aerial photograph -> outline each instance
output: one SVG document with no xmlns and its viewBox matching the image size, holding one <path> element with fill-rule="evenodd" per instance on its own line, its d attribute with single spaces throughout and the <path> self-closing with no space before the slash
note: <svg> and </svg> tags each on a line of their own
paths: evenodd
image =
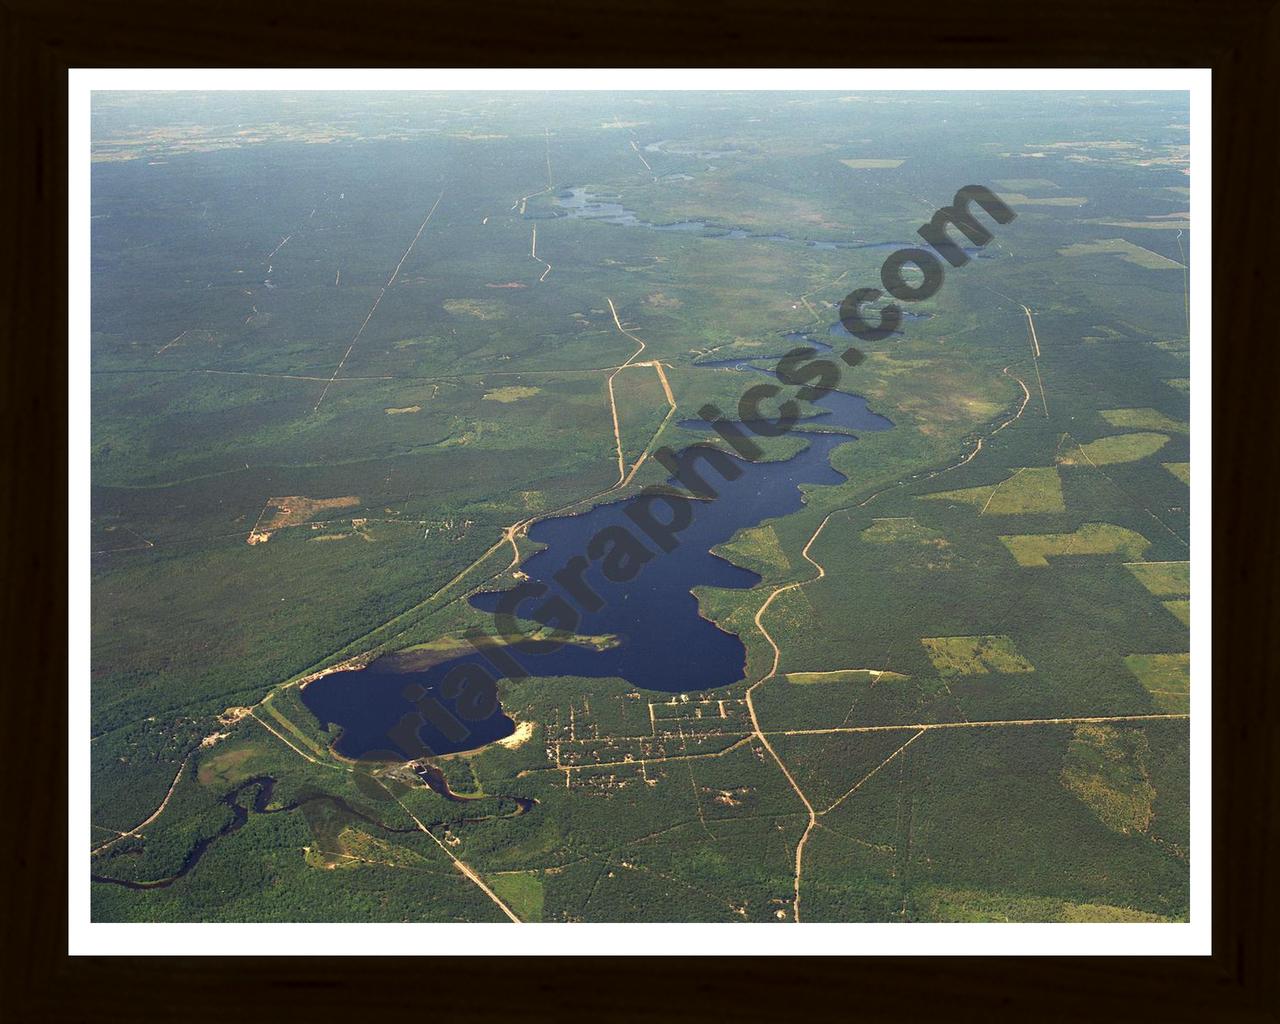
<svg viewBox="0 0 1280 1024">
<path fill-rule="evenodd" d="M 89 437 L 87 681 L 88 817 L 72 829 L 87 842 L 91 922 L 694 923 L 1189 922 L 1191 911 L 1191 202 L 1190 98 L 1186 91 L 106 91 L 91 96 L 88 323 Z"/>
</svg>

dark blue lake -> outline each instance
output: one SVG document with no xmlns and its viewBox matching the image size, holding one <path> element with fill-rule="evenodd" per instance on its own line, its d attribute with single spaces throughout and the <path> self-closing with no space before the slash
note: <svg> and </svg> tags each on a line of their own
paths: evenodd
<svg viewBox="0 0 1280 1024">
<path fill-rule="evenodd" d="M 625 514 L 631 499 L 600 506 L 582 514 L 549 519 L 533 525 L 528 536 L 548 547 L 528 558 L 520 567 L 532 580 L 546 583 L 550 592 L 518 609 L 523 619 L 554 594 L 563 596 L 581 612 L 577 634 L 617 636 L 618 644 L 603 650 L 567 644 L 545 655 L 507 648 L 529 676 L 617 677 L 644 689 L 673 693 L 701 690 L 733 684 L 744 677 L 745 649 L 741 640 L 701 616 L 691 589 L 698 587 L 751 588 L 760 577 L 710 553 L 712 548 L 729 540 L 738 530 L 796 511 L 802 504 L 800 485 L 837 484 L 844 478 L 829 465 L 832 449 L 851 440 L 849 434 L 828 431 L 879 431 L 893 424 L 868 409 L 865 398 L 829 391 L 816 400 L 828 413 L 806 421 L 795 432 L 803 434 L 808 447 L 785 461 L 755 463 L 733 458 L 739 477 L 726 481 L 708 462 L 698 461 L 700 475 L 718 493 L 716 498 L 691 502 L 692 522 L 676 535 L 677 545 L 670 553 L 662 551 Z M 417 671 L 403 671 L 404 661 L 384 657 L 363 670 L 335 673 L 318 679 L 303 689 L 303 700 L 321 722 L 336 723 L 343 731 L 336 750 L 349 758 L 381 750 L 405 750 L 389 739 L 389 732 L 412 707 L 402 691 L 409 685 L 420 687 L 452 712 L 456 703 L 440 686 L 446 674 L 460 665 L 485 664 L 492 676 L 503 676 L 481 654 L 473 653 Z M 590 540 L 609 527 L 623 528 L 653 555 L 630 581 L 615 583 L 605 579 L 595 557 L 582 578 L 604 603 L 598 610 L 583 609 L 553 577 L 573 556 L 587 556 Z M 466 736 L 447 735 L 429 722 L 419 731 L 423 743 L 437 754 L 477 748 L 512 733 L 513 723 L 499 710 L 477 722 L 467 722 Z M 488 612 L 497 609 L 499 593 L 473 595 L 471 605 Z M 660 502 L 654 516 L 665 520 L 670 513 Z M 743 364 L 742 370 L 769 373 L 766 369 Z M 698 420 L 684 421 L 692 429 L 703 426 Z"/>
</svg>

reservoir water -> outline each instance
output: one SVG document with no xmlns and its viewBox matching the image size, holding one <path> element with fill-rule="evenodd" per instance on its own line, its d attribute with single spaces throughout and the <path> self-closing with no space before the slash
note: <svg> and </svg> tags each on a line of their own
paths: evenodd
<svg viewBox="0 0 1280 1024">
<path fill-rule="evenodd" d="M 692 502 L 692 522 L 675 536 L 679 544 L 670 552 L 659 551 L 625 515 L 629 500 L 598 506 L 581 514 L 546 519 L 530 527 L 529 537 L 547 547 L 528 558 L 520 567 L 531 580 L 546 583 L 550 592 L 518 610 L 523 617 L 552 595 L 568 596 L 553 577 L 573 556 L 587 556 L 588 542 L 606 527 L 621 527 L 646 544 L 653 556 L 629 582 L 611 583 L 594 563 L 582 577 L 603 602 L 603 608 L 582 611 L 577 634 L 616 637 L 618 642 L 605 649 L 568 644 L 544 655 L 518 651 L 515 656 L 528 676 L 618 678 L 644 689 L 674 694 L 731 685 L 744 677 L 745 649 L 741 640 L 700 615 L 693 587 L 751 588 L 760 577 L 711 553 L 712 548 L 729 540 L 739 530 L 798 510 L 802 503 L 801 485 L 836 484 L 844 478 L 829 465 L 833 448 L 852 440 L 851 433 L 889 429 L 891 422 L 868 409 L 865 398 L 830 390 L 815 400 L 827 413 L 801 422 L 796 431 L 808 442 L 803 450 L 787 460 L 755 463 L 734 458 L 738 478 L 726 481 L 705 460 L 698 463 L 701 475 L 718 494 L 714 499 Z M 334 673 L 313 681 L 302 692 L 303 701 L 319 720 L 342 728 L 336 751 L 351 758 L 398 747 L 387 735 L 412 707 L 403 692 L 408 685 L 422 688 L 452 712 L 455 703 L 440 684 L 455 665 L 483 663 L 492 676 L 502 674 L 473 652 L 418 671 L 405 672 L 395 658 L 380 659 L 361 670 Z M 446 736 L 429 723 L 420 732 L 422 742 L 436 754 L 474 749 L 510 734 L 514 723 L 499 710 L 479 722 L 468 723 L 466 737 Z M 473 607 L 495 611 L 501 595 L 489 591 L 471 597 Z M 740 372 L 772 373 L 767 369 L 743 363 Z M 689 429 L 705 427 L 700 421 L 686 420 Z M 665 519 L 668 513 L 661 505 L 656 515 Z"/>
</svg>

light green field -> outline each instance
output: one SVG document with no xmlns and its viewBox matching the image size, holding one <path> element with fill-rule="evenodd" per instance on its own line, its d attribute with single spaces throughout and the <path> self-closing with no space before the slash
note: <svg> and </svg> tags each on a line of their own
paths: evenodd
<svg viewBox="0 0 1280 1024">
<path fill-rule="evenodd" d="M 1167 713 L 1188 713 L 1190 709 L 1189 691 L 1190 685 L 1190 653 L 1176 654 L 1132 654 L 1124 658 L 1125 665 L 1151 694 L 1157 707 Z"/>
<path fill-rule="evenodd" d="M 861 531 L 861 539 L 869 543 L 888 544 L 903 542 L 920 542 L 933 541 L 941 536 L 935 532 L 923 526 L 912 517 L 893 517 L 873 520 L 872 525 Z"/>
<path fill-rule="evenodd" d="M 1017 193 L 1008 193 L 1001 196 L 1007 204 L 1015 207 L 1030 206 L 1079 207 L 1085 205 L 1088 201 L 1087 197 L 1069 196 L 1035 198 Z"/>
<path fill-rule="evenodd" d="M 1047 567 L 1049 557 L 1072 555 L 1094 555 L 1118 553 L 1135 559 L 1140 557 L 1151 544 L 1141 535 L 1128 529 L 1105 523 L 1090 523 L 1069 534 L 1001 535 L 1000 539 L 1021 566 Z"/>
<path fill-rule="evenodd" d="M 1190 601 L 1186 599 L 1176 599 L 1163 602 L 1164 607 L 1184 624 L 1190 626 Z"/>
<path fill-rule="evenodd" d="M 904 159 L 884 158 L 855 158 L 853 159 L 843 159 L 839 162 L 852 169 L 891 169 L 899 167 L 904 163 Z"/>
<path fill-rule="evenodd" d="M 991 673 L 1025 673 L 1034 671 L 1034 666 L 1017 652 L 1010 637 L 999 635 L 942 637 L 925 638 L 921 640 L 934 666 L 944 678 L 957 675 L 977 675 Z"/>
<path fill-rule="evenodd" d="M 1032 467 L 1018 469 L 1009 477 L 997 484 L 921 495 L 922 498 L 966 503 L 979 507 L 979 515 L 991 515 L 1060 512 L 1065 510 L 1060 479 L 1056 467 Z"/>
<path fill-rule="evenodd" d="M 541 389 L 537 387 L 521 386 L 506 386 L 487 391 L 482 399 L 504 403 L 515 402 L 541 393 Z"/>
<path fill-rule="evenodd" d="M 543 920 L 544 894 L 544 886 L 540 873 L 529 871 L 494 874 L 490 875 L 487 880 L 492 889 L 503 899 L 522 920 L 537 922 Z"/>
<path fill-rule="evenodd" d="M 1153 230 L 1189 230 L 1190 222 L 1184 217 L 1174 217 L 1170 219 L 1161 219 L 1145 221 L 1127 221 L 1105 220 L 1095 222 L 1110 227 L 1118 227 L 1130 229 Z"/>
<path fill-rule="evenodd" d="M 1190 463 L 1163 463 L 1164 468 L 1182 482 L 1190 486 Z"/>
<path fill-rule="evenodd" d="M 1153 818 L 1156 792 L 1150 781 L 1147 765 L 1151 752 L 1145 735 L 1141 730 L 1123 730 L 1103 725 L 1082 725 L 1076 729 L 1064 757 L 1061 779 L 1063 785 L 1085 803 L 1104 825 L 1118 833 L 1147 832 Z"/>
<path fill-rule="evenodd" d="M 987 891 L 931 887 L 916 891 L 917 903 L 926 920 L 954 922 L 1103 922 L 1107 923 L 1160 922 L 1172 920 L 1168 917 L 1119 906 L 1088 903 L 1077 903 L 1051 898 Z"/>
<path fill-rule="evenodd" d="M 953 544 L 939 532 L 921 524 L 912 517 L 891 517 L 873 520 L 871 525 L 860 532 L 860 538 L 867 543 L 885 546 L 892 545 L 910 553 L 909 557 L 913 563 L 932 570 L 952 568 L 954 561 Z"/>
<path fill-rule="evenodd" d="M 1156 596 L 1171 597 L 1187 595 L 1190 591 L 1190 582 L 1189 561 L 1179 562 L 1139 562 L 1125 563 L 1127 567 L 1149 592 Z"/>
<path fill-rule="evenodd" d="M 1189 394 L 1190 388 L 1190 383 L 1188 378 L 1175 378 L 1164 381 L 1165 383 L 1176 390 Z"/>
<path fill-rule="evenodd" d="M 467 299 L 447 299 L 442 302 L 443 309 L 455 316 L 464 317 L 470 317 L 481 320 L 494 320 L 503 318 L 506 314 L 502 305 L 496 302 Z"/>
<path fill-rule="evenodd" d="M 1135 429 L 1186 433 L 1189 429 L 1186 423 L 1175 420 L 1152 408 L 1138 408 L 1136 409 L 1120 409 L 1102 410 L 1101 414 L 1112 426 Z"/>
<path fill-rule="evenodd" d="M 1070 256 L 1104 254 L 1115 254 L 1125 261 L 1149 269 L 1182 269 L 1182 265 L 1156 253 L 1123 239 L 1107 239 L 1073 244 L 1058 250 L 1058 254 Z"/>
<path fill-rule="evenodd" d="M 1013 178 L 996 180 L 995 184 L 1000 188 L 1018 191 L 1050 189 L 1059 187 L 1054 182 L 1043 178 Z"/>
<path fill-rule="evenodd" d="M 865 669 L 846 669 L 832 671 L 787 673 L 785 677 L 788 683 L 800 685 L 839 683 L 875 683 L 906 680 L 909 676 L 896 672 Z"/>
<path fill-rule="evenodd" d="M 1057 458 L 1061 465 L 1078 465 L 1082 464 L 1098 466 L 1136 461 L 1149 456 L 1160 450 L 1170 439 L 1165 435 L 1149 433 L 1132 433 L 1103 437 L 1065 452 Z"/>
</svg>

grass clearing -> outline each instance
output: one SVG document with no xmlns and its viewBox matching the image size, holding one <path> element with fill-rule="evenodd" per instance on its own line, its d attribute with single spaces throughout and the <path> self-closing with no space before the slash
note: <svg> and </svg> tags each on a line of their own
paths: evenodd
<svg viewBox="0 0 1280 1024">
<path fill-rule="evenodd" d="M 1169 921 L 1171 918 L 1126 907 L 1105 904 L 1074 902 L 1054 898 L 990 891 L 935 887 L 916 889 L 914 895 L 922 920 L 953 922 L 1069 922 L 1120 923 Z"/>
<path fill-rule="evenodd" d="M 1178 597 L 1190 594 L 1190 572 L 1188 560 L 1177 562 L 1139 562 L 1125 563 L 1127 567 L 1149 592 L 1158 597 Z"/>
<path fill-rule="evenodd" d="M 1162 463 L 1163 467 L 1174 476 L 1186 485 L 1190 486 L 1190 463 Z"/>
<path fill-rule="evenodd" d="M 541 388 L 529 386 L 506 386 L 489 390 L 483 395 L 483 400 L 494 401 L 505 404 L 515 402 L 541 393 Z"/>
<path fill-rule="evenodd" d="M 805 685 L 839 683 L 869 683 L 873 684 L 890 681 L 901 681 L 909 679 L 908 675 L 885 670 L 857 669 L 844 669 L 818 672 L 797 672 L 785 674 L 786 682 L 798 685 Z"/>
<path fill-rule="evenodd" d="M 1125 665 L 1151 694 L 1157 707 L 1165 713 L 1189 713 L 1190 707 L 1189 693 L 1190 685 L 1190 653 L 1174 654 L 1132 654 L 1124 657 Z"/>
<path fill-rule="evenodd" d="M 954 558 L 951 542 L 939 532 L 921 524 L 912 517 L 893 517 L 873 520 L 872 524 L 860 533 L 861 540 L 871 544 L 900 546 L 911 554 L 911 563 L 932 570 L 953 568 Z"/>
<path fill-rule="evenodd" d="M 1078 444 L 1074 450 L 1065 452 L 1057 458 L 1060 465 L 1092 465 L 1097 466 L 1132 462 L 1148 457 L 1161 449 L 1170 440 L 1166 435 L 1150 433 L 1131 433 L 1103 437 L 1083 445 Z"/>
<path fill-rule="evenodd" d="M 224 750 L 202 762 L 197 773 L 198 782 L 202 785 L 216 784 L 231 786 L 253 774 L 246 764 L 262 752 L 262 748 L 256 744 L 248 744 L 231 749 Z"/>
<path fill-rule="evenodd" d="M 853 158 L 851 159 L 843 159 L 839 162 L 852 169 L 893 169 L 902 165 L 905 161 L 904 159 L 884 158 Z"/>
<path fill-rule="evenodd" d="M 361 503 L 359 497 L 354 495 L 323 499 L 315 499 L 300 495 L 269 498 L 265 511 L 269 516 L 255 533 L 260 534 L 305 523 L 320 513 L 345 508 L 358 507 Z"/>
<path fill-rule="evenodd" d="M 1115 255 L 1127 262 L 1149 269 L 1183 269 L 1181 264 L 1135 244 L 1123 239 L 1107 239 L 1088 242 L 1077 243 L 1057 250 L 1060 255 L 1072 256 L 1087 255 Z"/>
<path fill-rule="evenodd" d="M 506 316 L 503 309 L 498 303 L 466 299 L 445 299 L 442 304 L 444 309 L 453 315 L 470 317 L 485 321 L 497 320 Z"/>
<path fill-rule="evenodd" d="M 1114 427 L 1181 433 L 1188 433 L 1188 424 L 1174 419 L 1152 408 L 1101 410 L 1101 416 Z"/>
<path fill-rule="evenodd" d="M 1003 635 L 922 638 L 922 642 L 934 666 L 943 678 L 959 675 L 979 675 L 993 672 L 1011 674 L 1033 672 L 1035 667 L 1017 652 L 1010 637 Z"/>
<path fill-rule="evenodd" d="M 1146 538 L 1134 531 L 1107 523 L 1090 523 L 1082 525 L 1075 533 L 1055 534 L 1003 535 L 999 538 L 1009 550 L 1019 565 L 1027 567 L 1046 567 L 1050 556 L 1120 554 L 1130 558 L 1140 558 L 1150 545 Z"/>
<path fill-rule="evenodd" d="M 1055 189 L 1059 187 L 1055 182 L 1044 178 L 1013 178 L 996 180 L 995 184 L 1001 188 L 1021 192 L 1028 190 L 1034 190 Z"/>
<path fill-rule="evenodd" d="M 1186 599 L 1177 599 L 1162 602 L 1166 609 L 1185 625 L 1190 625 L 1190 601 Z"/>
<path fill-rule="evenodd" d="M 952 501 L 970 504 L 979 508 L 979 515 L 997 515 L 1060 512 L 1065 510 L 1060 479 L 1056 467 L 1030 467 L 1016 470 L 1011 476 L 997 484 L 919 495 L 923 499 Z"/>
<path fill-rule="evenodd" d="M 487 880 L 492 889 L 505 901 L 522 920 L 539 922 L 543 919 L 544 896 L 544 887 L 542 877 L 534 871 L 491 874 Z"/>
<path fill-rule="evenodd" d="M 1003 194 L 1002 199 L 1008 204 L 1015 207 L 1028 206 L 1079 207 L 1085 205 L 1088 201 L 1087 197 L 1073 196 L 1058 196 L 1037 198 L 1014 192 Z"/>
<path fill-rule="evenodd" d="M 1147 832 L 1153 819 L 1156 791 L 1150 782 L 1147 765 L 1151 752 L 1144 732 L 1138 729 L 1119 729 L 1105 725 L 1082 725 L 1075 730 L 1065 755 L 1061 776 L 1062 784 L 1088 806 L 1104 825 L 1121 834 Z"/>
</svg>

